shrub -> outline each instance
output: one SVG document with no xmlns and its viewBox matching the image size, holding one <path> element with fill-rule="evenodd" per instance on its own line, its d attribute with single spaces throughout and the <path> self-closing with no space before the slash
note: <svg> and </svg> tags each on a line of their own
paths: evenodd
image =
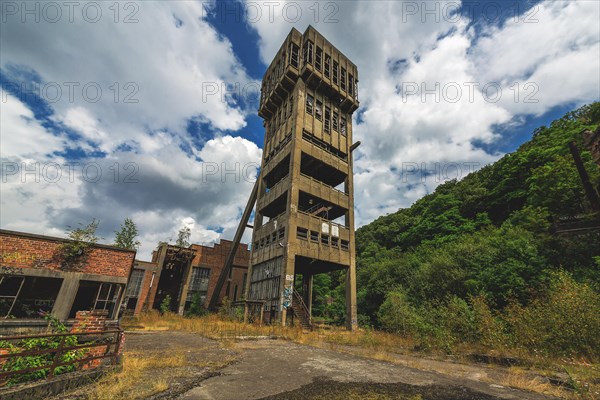
<svg viewBox="0 0 600 400">
<path fill-rule="evenodd" d="M 471 303 L 473 310 L 478 341 L 482 344 L 494 348 L 505 348 L 510 341 L 503 319 L 495 312 L 493 311 L 485 297 L 480 295 L 471 298 Z"/>
<path fill-rule="evenodd" d="M 517 345 L 526 349 L 540 351 L 547 355 L 575 356 L 579 355 L 586 356 L 592 359 L 600 359 L 600 295 L 594 291 L 586 284 L 575 282 L 569 274 L 564 272 L 558 272 L 553 275 L 548 289 L 545 294 L 537 298 L 527 308 L 514 303 L 507 309 L 506 317 L 511 326 Z"/>
<path fill-rule="evenodd" d="M 171 296 L 167 294 L 163 299 L 160 304 L 160 310 L 161 314 L 169 313 L 171 310 Z"/>
<path fill-rule="evenodd" d="M 200 294 L 198 293 L 193 293 L 191 301 L 190 306 L 187 312 L 188 315 L 193 316 L 204 316 L 208 314 L 208 310 L 204 307 L 203 301 Z"/>
<path fill-rule="evenodd" d="M 416 336 L 419 331 L 419 326 L 423 323 L 420 316 L 415 307 L 411 305 L 405 292 L 397 289 L 388 293 L 384 302 L 379 309 L 377 316 L 379 322 L 384 329 L 390 332 L 410 337 Z"/>
</svg>

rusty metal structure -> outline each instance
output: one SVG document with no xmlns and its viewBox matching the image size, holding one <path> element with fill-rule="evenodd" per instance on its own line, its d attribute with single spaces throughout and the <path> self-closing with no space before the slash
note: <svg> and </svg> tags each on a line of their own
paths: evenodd
<svg viewBox="0 0 600 400">
<path fill-rule="evenodd" d="M 265 138 L 261 172 L 245 211 L 234 242 L 238 242 L 247 226 L 251 210 L 256 202 L 254 220 L 251 259 L 246 291 L 246 316 L 261 314 L 266 322 L 285 324 L 291 318 L 297 318 L 304 327 L 311 327 L 312 281 L 315 274 L 339 270 L 345 271 L 346 285 L 347 324 L 349 329 L 356 329 L 356 286 L 354 228 L 354 207 L 352 153 L 359 143 L 353 144 L 352 115 L 359 105 L 357 67 L 310 25 L 304 33 L 292 28 L 266 72 L 262 82 L 259 114 L 264 120 Z M 227 274 L 227 264 L 222 273 Z"/>
</svg>

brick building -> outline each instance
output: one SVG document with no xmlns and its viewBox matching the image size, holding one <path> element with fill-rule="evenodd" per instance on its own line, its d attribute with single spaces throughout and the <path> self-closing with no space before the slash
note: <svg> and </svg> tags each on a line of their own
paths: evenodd
<svg viewBox="0 0 600 400">
<path fill-rule="evenodd" d="M 182 314 L 189 308 L 194 296 L 198 295 L 206 308 L 207 306 L 232 245 L 232 241 L 222 240 L 212 246 L 207 246 L 194 244 L 186 248 L 162 243 L 153 254 L 151 262 L 135 261 L 134 268 L 125 295 L 125 313 L 131 315 L 138 315 L 143 309 L 158 309 L 168 294 L 171 299 L 170 305 L 171 311 Z M 226 296 L 234 302 L 242 299 L 246 279 L 250 253 L 246 244 L 240 244 L 235 255 L 233 266 L 219 297 L 219 304 Z"/>
<path fill-rule="evenodd" d="M 108 310 L 108 318 L 116 318 L 123 297 L 123 293 L 131 274 L 136 252 L 111 246 L 97 244 L 93 245 L 79 255 L 67 261 L 64 256 L 64 245 L 73 242 L 66 239 L 12 231 L 0 230 L 0 327 L 6 328 L 10 325 L 23 326 L 25 320 L 29 320 L 31 326 L 44 325 L 41 313 L 48 312 L 63 321 L 75 318 L 76 311 L 89 310 Z"/>
</svg>

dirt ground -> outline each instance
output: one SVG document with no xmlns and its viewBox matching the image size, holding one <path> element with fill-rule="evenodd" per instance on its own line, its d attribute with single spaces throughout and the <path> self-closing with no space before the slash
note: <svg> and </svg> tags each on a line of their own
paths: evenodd
<svg viewBox="0 0 600 400">
<path fill-rule="evenodd" d="M 158 364 L 140 376 L 133 391 L 123 397 L 128 398 L 195 400 L 248 400 L 252 399 L 277 400 L 438 400 L 549 399 L 541 395 L 522 391 L 484 382 L 479 378 L 487 374 L 472 373 L 479 367 L 472 365 L 468 373 L 461 373 L 450 376 L 383 361 L 374 360 L 356 355 L 298 344 L 282 340 L 215 341 L 193 333 L 165 331 L 126 332 L 125 357 L 142 354 L 156 360 L 176 354 L 184 355 L 185 363 L 175 367 Z M 76 391 L 59 396 L 56 400 L 89 399 L 90 388 L 81 388 Z M 153 383 L 161 380 L 167 383 L 165 389 L 151 395 L 143 395 Z"/>
</svg>

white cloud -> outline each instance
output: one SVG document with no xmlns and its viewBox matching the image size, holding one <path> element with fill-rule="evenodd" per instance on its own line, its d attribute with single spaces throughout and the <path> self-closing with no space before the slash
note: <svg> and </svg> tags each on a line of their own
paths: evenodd
<svg viewBox="0 0 600 400">
<path fill-rule="evenodd" d="M 2 185 L 2 228 L 63 236 L 66 226 L 89 222 L 93 218 L 100 219 L 99 234 L 109 244 L 124 217 L 131 217 L 138 224 L 142 243 L 139 256 L 148 259 L 158 240 L 174 239 L 184 222 L 192 226 L 192 241 L 212 242 L 222 235 L 232 235 L 240 210 L 247 200 L 261 155 L 260 148 L 245 139 L 221 133 L 242 129 L 246 124 L 247 106 L 224 94 L 225 85 L 237 84 L 241 90 L 256 87 L 233 51 L 231 43 L 206 21 L 202 2 L 172 1 L 118 3 L 118 17 L 113 3 L 77 3 L 71 23 L 68 9 L 63 8 L 61 21 L 49 24 L 43 11 L 39 23 L 30 15 L 23 24 L 20 11 L 15 15 L 3 15 L 0 38 L 3 78 L 27 81 L 25 89 L 39 95 L 52 109 L 47 122 L 54 125 L 51 131 L 42 126 L 28 107 L 13 96 L 3 93 L 1 138 L 3 161 L 37 163 L 41 166 L 54 162 L 63 166 L 63 177 L 57 182 L 50 182 L 42 173 L 37 180 L 30 174 L 24 181 L 20 174 L 11 175 Z M 90 152 L 98 148 L 108 155 L 103 158 L 82 158 L 69 176 L 63 158 L 51 154 L 78 147 Z M 200 121 L 204 128 L 200 138 L 192 138 L 185 127 L 189 119 Z M 78 133 L 83 140 L 67 139 L 66 133 L 53 133 L 69 129 Z M 88 22 L 98 5 L 103 15 L 97 23 Z M 86 19 L 82 13 L 87 4 L 91 5 Z M 125 23 L 125 17 L 133 17 L 138 22 Z"/>
<path fill-rule="evenodd" d="M 12 174 L 2 186 L 1 227 L 60 236 L 66 226 L 89 222 L 92 217 L 100 218 L 100 234 L 109 242 L 125 217 L 132 217 L 141 231 L 140 258 L 147 259 L 159 240 L 175 239 L 183 223 L 192 227 L 192 242 L 207 242 L 232 237 L 252 187 L 254 168 L 260 163 L 261 151 L 256 145 L 230 132 L 245 127 L 245 117 L 255 111 L 222 96 L 222 83 L 254 84 L 233 52 L 231 43 L 219 34 L 204 20 L 201 2 L 136 2 L 138 23 L 121 23 L 128 10 L 122 10 L 117 24 L 108 3 L 101 3 L 105 18 L 93 25 L 76 16 L 74 23 L 20 23 L 20 14 L 0 26 L 3 72 L 14 75 L 14 64 L 39 72 L 42 82 L 63 88 L 61 100 L 50 103 L 55 112 L 50 118 L 53 123 L 78 132 L 86 142 L 70 143 L 65 133 L 47 131 L 24 103 L 3 92 L 1 127 L 2 161 L 63 163 L 65 159 L 51 155 L 75 144 L 91 151 L 91 142 L 109 155 L 104 158 L 85 158 L 81 163 L 98 163 L 104 175 L 97 181 L 87 181 L 79 175 L 74 181 L 36 182 Z M 598 2 L 545 2 L 537 5 L 537 25 L 511 21 L 485 27 L 481 38 L 463 17 L 441 21 L 408 13 L 407 5 L 415 2 L 387 1 L 338 2 L 337 11 L 320 3 L 318 23 L 311 2 L 302 3 L 302 19 L 294 25 L 280 18 L 284 3 L 279 3 L 274 22 L 269 21 L 265 7 L 261 19 L 251 25 L 260 35 L 260 58 L 268 63 L 293 25 L 303 31 L 311 23 L 358 65 L 360 77 L 360 123 L 354 122 L 354 139 L 363 141 L 355 155 L 355 188 L 358 226 L 413 202 L 453 175 L 436 172 L 454 163 L 488 163 L 499 157 L 475 145 L 497 141 L 494 126 L 513 124 L 524 114 L 540 114 L 557 105 L 587 102 L 598 98 L 599 43 Z M 438 103 L 432 95 L 403 96 L 402 87 L 412 83 L 428 89 L 454 83 L 463 89 L 459 101 L 451 102 L 442 96 Z M 514 102 L 510 86 L 514 81 L 537 83 L 539 103 Z M 500 82 L 503 94 L 499 102 L 490 102 L 477 89 L 472 100 L 468 95 L 468 83 Z M 190 137 L 184 126 L 191 117 L 210 127 L 200 141 Z M 84 98 L 82 88 L 88 83 L 88 98 L 100 86 L 103 95 L 97 103 Z M 408 169 L 422 164 L 434 174 L 425 175 Z M 70 101 L 67 82 L 77 82 Z M 337 23 L 324 23 L 326 17 L 338 19 Z M 123 144 L 134 150 L 123 151 Z"/>
<path fill-rule="evenodd" d="M 443 169 L 456 163 L 463 166 L 463 175 L 475 165 L 480 167 L 497 159 L 502 154 L 489 154 L 476 144 L 492 144 L 499 139 L 494 127 L 514 125 L 524 113 L 540 115 L 554 106 L 593 101 L 599 98 L 599 10 L 598 2 L 542 2 L 523 12 L 517 22 L 513 17 L 500 24 L 496 21 L 481 25 L 483 33 L 478 34 L 468 17 L 450 14 L 444 2 L 358 1 L 337 3 L 339 24 L 316 21 L 312 12 L 305 7 L 302 20 L 293 25 L 302 31 L 311 23 L 358 66 L 360 82 L 360 123 L 354 122 L 354 139 L 363 142 L 355 154 L 355 199 L 357 226 L 369 222 L 376 217 L 410 205 L 423 195 L 432 191 L 446 178 L 454 178 L 456 174 L 407 173 L 414 164 L 429 170 Z M 250 24 L 260 36 L 261 57 L 268 64 L 292 26 L 281 17 L 273 21 L 263 18 Z M 536 82 L 538 90 L 538 103 L 524 103 L 525 96 L 532 93 L 537 87 L 523 87 L 529 82 Z M 516 80 L 520 85 L 520 101 L 515 101 L 511 86 Z M 427 15 L 426 8 L 439 7 L 439 15 Z M 524 16 L 538 19 L 537 23 L 524 23 Z M 423 93 L 422 89 L 437 91 L 439 100 L 432 94 Z M 502 93 L 498 99 L 493 98 L 498 84 Z M 415 90 L 416 94 L 406 97 L 406 89 Z"/>
<path fill-rule="evenodd" d="M 65 144 L 64 139 L 48 132 L 41 126 L 30 109 L 18 99 L 0 88 L 1 107 L 0 132 L 0 153 L 2 158 L 7 159 L 32 158 L 44 158 L 49 154 L 62 150 Z"/>
<path fill-rule="evenodd" d="M 114 149 L 121 144 L 130 140 L 139 140 L 147 130 L 167 129 L 173 132 L 184 132 L 186 119 L 197 116 L 219 130 L 237 130 L 245 126 L 245 116 L 247 112 L 231 101 L 222 99 L 222 85 L 238 83 L 243 87 L 252 83 L 233 51 L 230 42 L 215 31 L 205 20 L 201 2 L 173 1 L 169 2 L 131 2 L 138 10 L 133 16 L 139 22 L 125 24 L 122 20 L 136 10 L 119 3 L 120 13 L 116 24 L 113 3 L 89 3 L 101 6 L 102 19 L 95 23 L 88 22 L 82 17 L 83 3 L 76 9 L 72 24 L 68 20 L 68 13 L 57 23 L 48 23 L 42 18 L 38 24 L 31 18 L 22 23 L 20 14 L 7 16 L 1 27 L 2 68 L 11 65 L 25 66 L 41 74 L 40 97 L 50 100 L 59 120 L 63 120 L 106 150 Z M 175 16 L 183 24 L 177 27 Z"/>
</svg>

